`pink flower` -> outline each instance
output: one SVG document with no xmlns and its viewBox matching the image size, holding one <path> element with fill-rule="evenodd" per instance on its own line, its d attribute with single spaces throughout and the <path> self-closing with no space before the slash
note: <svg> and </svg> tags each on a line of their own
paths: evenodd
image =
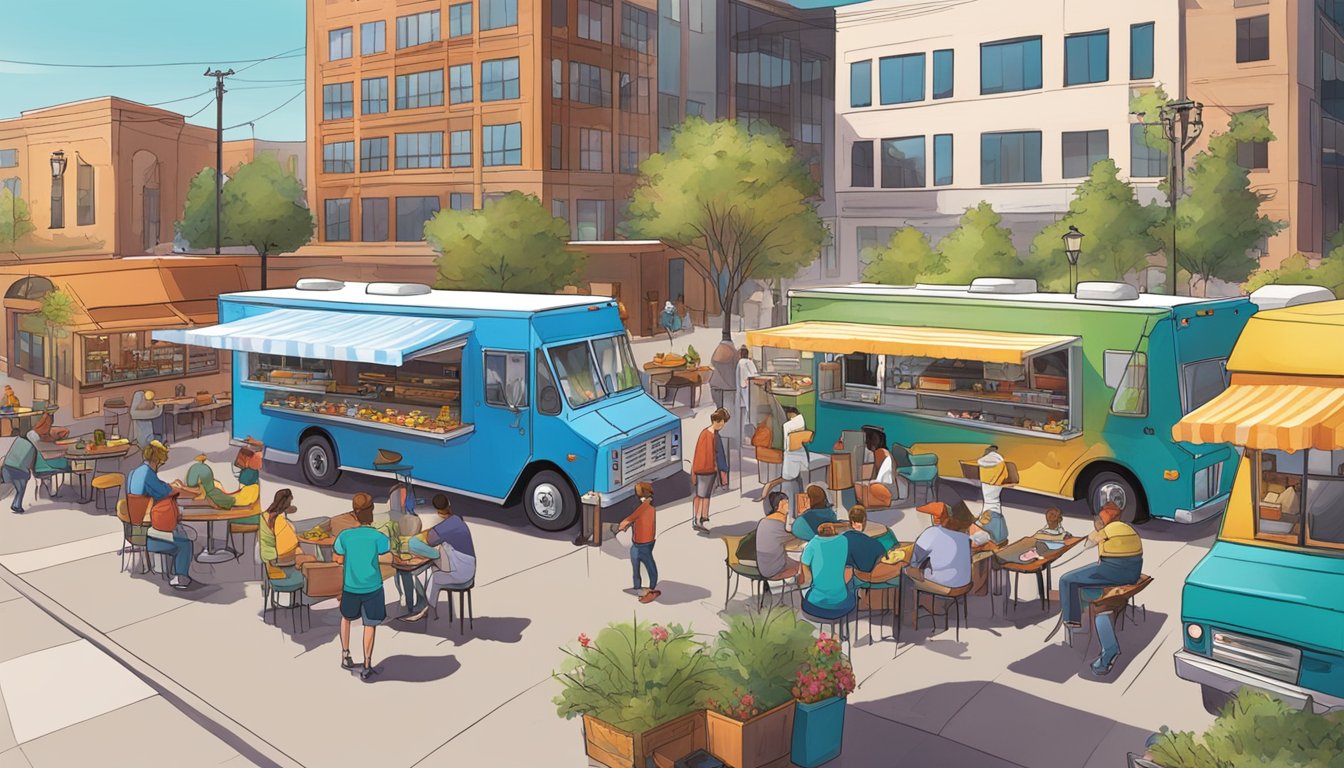
<svg viewBox="0 0 1344 768">
<path fill-rule="evenodd" d="M 742 696 L 741 703 L 745 706 L 750 707 L 754 705 L 754 697 L 748 694 Z"/>
<path fill-rule="evenodd" d="M 666 641 L 669 637 L 669 633 L 667 629 L 658 625 L 654 625 L 650 630 L 651 637 L 656 642 Z"/>
<path fill-rule="evenodd" d="M 578 641 L 582 647 L 587 648 L 591 646 L 591 640 L 586 634 L 582 633 L 578 636 Z"/>
</svg>

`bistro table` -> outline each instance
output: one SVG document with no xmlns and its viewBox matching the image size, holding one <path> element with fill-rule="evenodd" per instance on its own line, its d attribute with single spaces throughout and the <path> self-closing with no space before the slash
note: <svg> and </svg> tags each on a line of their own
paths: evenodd
<svg viewBox="0 0 1344 768">
<path fill-rule="evenodd" d="M 207 532 L 205 545 L 196 558 L 198 562 L 209 564 L 220 563 L 240 558 L 242 554 L 232 549 L 231 543 L 226 535 L 223 549 L 212 549 L 215 523 L 228 522 L 256 516 L 261 513 L 260 502 L 227 510 L 219 510 L 200 500 L 180 499 L 181 520 L 188 522 L 206 522 Z"/>
<path fill-rule="evenodd" d="M 49 413 L 55 413 L 59 407 L 55 405 L 49 405 L 43 408 L 37 409 L 21 406 L 0 412 L 0 436 L 7 437 L 17 434 L 25 435 L 41 417 Z"/>
<path fill-rule="evenodd" d="M 1007 612 L 1010 593 L 1014 610 L 1017 603 L 1018 581 L 1021 574 L 1034 574 L 1036 578 L 1042 609 L 1048 611 L 1052 586 L 1052 578 L 1051 567 L 1061 556 L 1086 539 L 1072 535 L 1061 542 L 1062 546 L 1052 549 L 1037 546 L 1038 542 L 1034 535 L 1020 539 L 1004 547 L 995 553 L 995 563 L 999 569 L 1014 574 L 1013 590 L 1005 590 L 1005 613 Z M 1020 557 L 1028 551 L 1036 551 L 1040 556 L 1028 562 L 1022 562 Z M 1041 549 L 1047 550 L 1042 554 Z"/>
<path fill-rule="evenodd" d="M 178 398 L 174 397 L 157 401 L 165 410 L 165 415 L 170 423 L 166 425 L 171 431 L 173 441 L 176 442 L 177 416 L 182 415 L 188 415 L 192 418 L 191 433 L 192 438 L 200 437 L 203 432 L 206 415 L 232 405 L 231 398 L 219 398 L 208 404 L 198 404 L 195 398 L 189 397 Z"/>
<path fill-rule="evenodd" d="M 63 444 L 63 455 L 70 461 L 72 469 L 71 473 L 77 478 L 81 502 L 86 503 L 93 499 L 92 479 L 98 475 L 98 462 L 111 461 L 119 461 L 127 456 L 135 446 L 129 442 L 115 446 L 94 446 L 91 436 L 85 436 L 72 442 L 69 438 L 58 441 L 57 445 Z M 76 463 L 89 465 L 88 471 L 74 469 Z M 85 492 L 86 483 L 85 479 L 87 475 L 87 496 Z M 80 442 L 84 443 L 84 447 L 78 447 Z"/>
<path fill-rule="evenodd" d="M 428 574 L 436 562 L 432 559 L 412 554 L 396 553 L 392 555 L 391 564 L 393 569 L 398 572 L 409 573 L 416 592 L 430 609 L 434 619 L 437 619 L 437 609 L 430 603 L 427 593 Z M 398 582 L 398 590 L 400 593 L 400 583 Z M 421 576 L 425 577 L 422 583 Z"/>
<path fill-rule="evenodd" d="M 855 572 L 855 578 L 872 586 L 869 588 L 870 602 L 872 591 L 878 591 L 882 599 L 881 612 L 891 611 L 893 618 L 893 634 L 899 644 L 900 621 L 903 617 L 903 595 L 904 581 L 899 573 L 894 577 L 883 582 L 872 581 L 872 573 Z M 907 543 L 892 548 L 898 553 L 893 562 L 881 564 L 892 565 L 899 565 L 902 571 L 908 565 L 913 554 L 914 543 Z M 893 603 L 889 608 L 887 604 L 886 593 L 893 593 Z M 871 635 L 871 618 L 870 620 L 870 637 Z M 868 608 L 871 616 L 872 608 Z M 891 556 L 890 552 L 884 558 Z M 883 639 L 879 633 L 879 640 Z"/>
</svg>

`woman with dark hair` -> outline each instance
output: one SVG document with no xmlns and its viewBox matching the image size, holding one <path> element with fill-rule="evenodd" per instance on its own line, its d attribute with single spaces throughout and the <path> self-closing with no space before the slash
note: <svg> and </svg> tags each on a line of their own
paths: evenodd
<svg viewBox="0 0 1344 768">
<path fill-rule="evenodd" d="M 873 472 L 871 477 L 856 484 L 856 495 L 860 504 L 868 508 L 879 509 L 890 507 L 893 500 L 899 497 L 899 488 L 893 458 L 884 444 L 884 435 L 880 432 L 868 429 L 865 433 L 865 447 L 873 456 Z"/>
<path fill-rule="evenodd" d="M 271 503 L 261 516 L 257 536 L 258 554 L 271 584 L 282 589 L 302 584 L 303 577 L 300 568 L 302 564 L 314 561 L 313 557 L 299 551 L 299 542 L 294 524 L 288 517 L 297 510 L 293 503 L 293 495 L 290 489 L 284 488 L 276 492 Z"/>
<path fill-rule="evenodd" d="M 778 490 L 768 494 L 766 514 L 758 523 L 756 530 L 756 548 L 758 569 L 765 578 L 775 580 L 789 578 L 797 575 L 801 564 L 787 556 L 785 547 L 791 538 L 786 523 L 789 512 L 789 504 L 788 495 Z"/>
</svg>

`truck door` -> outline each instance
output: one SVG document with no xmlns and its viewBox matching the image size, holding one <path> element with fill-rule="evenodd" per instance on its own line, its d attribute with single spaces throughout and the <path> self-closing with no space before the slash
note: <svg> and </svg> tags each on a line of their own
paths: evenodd
<svg viewBox="0 0 1344 768">
<path fill-rule="evenodd" d="M 528 353 L 521 351 L 486 349 L 482 351 L 483 361 L 481 386 L 475 389 L 475 431 L 472 436 L 471 469 L 473 486 L 485 489 L 489 496 L 506 497 L 529 458 L 531 451 L 531 417 L 528 366 Z"/>
</svg>

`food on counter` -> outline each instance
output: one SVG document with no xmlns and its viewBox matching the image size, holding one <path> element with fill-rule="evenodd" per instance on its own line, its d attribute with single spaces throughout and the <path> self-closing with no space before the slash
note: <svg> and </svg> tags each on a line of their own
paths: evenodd
<svg viewBox="0 0 1344 768">
<path fill-rule="evenodd" d="M 787 390 L 803 390 L 809 388 L 813 385 L 813 379 L 809 376 L 785 374 L 780 377 L 778 387 Z"/>
<path fill-rule="evenodd" d="M 442 408 L 433 417 L 418 409 L 405 411 L 392 407 L 375 407 L 368 403 L 355 403 L 334 401 L 314 400 L 299 396 L 290 395 L 283 398 L 276 397 L 265 400 L 264 406 L 285 409 L 401 427 L 429 433 L 442 434 L 462 426 L 459 420 Z"/>
<path fill-rule="evenodd" d="M 698 366 L 701 359 L 700 354 L 694 349 L 693 345 L 688 345 L 687 351 L 685 357 L 686 362 L 691 366 L 694 367 Z"/>
<path fill-rule="evenodd" d="M 657 366 L 670 367 L 682 366 L 687 364 L 687 360 L 684 356 L 668 353 L 656 353 L 652 362 Z"/>
<path fill-rule="evenodd" d="M 954 391 L 956 387 L 954 380 L 949 378 L 922 376 L 918 378 L 918 387 L 925 390 L 944 391 Z"/>
<path fill-rule="evenodd" d="M 1067 428 L 1067 422 L 1061 421 L 1051 420 L 1042 426 L 1042 430 L 1048 433 L 1055 434 L 1062 434 Z"/>
<path fill-rule="evenodd" d="M 322 525 L 320 525 L 300 534 L 299 538 L 310 541 L 319 540 L 329 537 L 330 533 L 323 529 Z"/>
</svg>

